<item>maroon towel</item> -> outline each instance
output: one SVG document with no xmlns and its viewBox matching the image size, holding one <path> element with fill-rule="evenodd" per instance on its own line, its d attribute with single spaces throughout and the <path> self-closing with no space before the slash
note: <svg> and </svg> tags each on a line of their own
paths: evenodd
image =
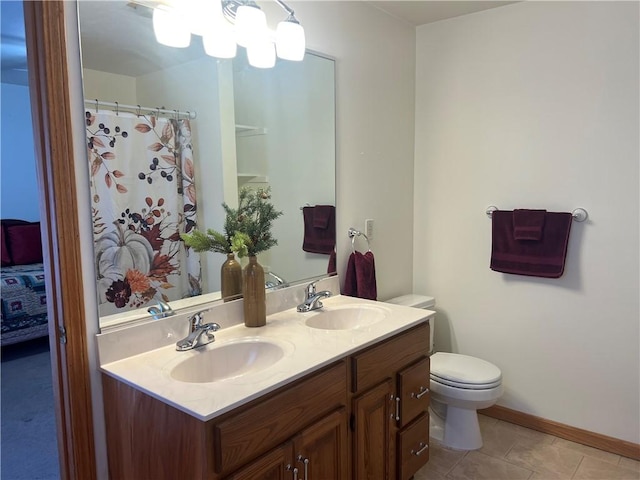
<svg viewBox="0 0 640 480">
<path fill-rule="evenodd" d="M 342 294 L 354 297 L 358 296 L 357 295 L 357 278 L 355 262 L 355 253 L 353 253 L 349 256 L 345 276 L 344 285 L 342 290 Z"/>
<path fill-rule="evenodd" d="M 319 205 L 314 207 L 313 206 L 303 207 L 304 229 L 304 236 L 302 249 L 307 252 L 330 255 L 334 251 L 336 239 L 335 226 L 335 207 L 328 205 Z M 321 227 L 315 227 L 316 221 L 318 225 L 324 225 Z"/>
<path fill-rule="evenodd" d="M 552 278 L 559 278 L 563 273 L 572 218 L 572 213 L 545 212 L 544 227 L 540 241 L 519 241 L 514 238 L 514 233 L 513 211 L 499 211 L 492 212 L 492 248 L 490 268 L 495 271 L 514 274 Z"/>
<path fill-rule="evenodd" d="M 345 282 L 342 294 L 365 299 L 377 300 L 377 287 L 376 282 L 374 257 L 372 251 L 368 251 L 364 254 L 359 252 L 355 252 L 350 255 L 345 276 Z"/>
<path fill-rule="evenodd" d="M 314 207 L 313 218 L 313 228 L 326 229 L 330 226 L 330 222 L 334 215 L 335 207 L 330 205 L 317 205 Z"/>
<path fill-rule="evenodd" d="M 515 240 L 540 241 L 542 237 L 542 233 L 544 225 L 546 210 L 537 210 L 517 209 L 513 211 L 513 234 Z"/>
<path fill-rule="evenodd" d="M 328 267 L 327 270 L 327 274 L 331 275 L 332 274 L 336 274 L 337 270 L 336 259 L 337 261 L 336 255 L 335 248 L 331 253 L 329 257 Z"/>
</svg>

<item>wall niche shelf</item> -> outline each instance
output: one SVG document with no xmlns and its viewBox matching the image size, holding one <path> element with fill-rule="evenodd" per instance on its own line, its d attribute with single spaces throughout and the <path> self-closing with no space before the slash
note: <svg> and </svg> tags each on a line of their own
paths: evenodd
<svg viewBox="0 0 640 480">
<path fill-rule="evenodd" d="M 237 176 L 239 182 L 243 183 L 268 183 L 268 177 L 265 175 L 257 173 L 238 173 Z"/>
<path fill-rule="evenodd" d="M 235 129 L 236 137 L 245 137 L 250 136 L 263 135 L 267 134 L 267 129 L 264 127 L 245 125 L 236 124 Z"/>
</svg>

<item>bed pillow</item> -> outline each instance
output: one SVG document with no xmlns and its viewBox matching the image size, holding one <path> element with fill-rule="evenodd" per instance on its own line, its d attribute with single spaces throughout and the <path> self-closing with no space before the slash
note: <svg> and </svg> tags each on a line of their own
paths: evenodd
<svg viewBox="0 0 640 480">
<path fill-rule="evenodd" d="M 11 253 L 11 258 L 14 265 L 22 265 L 38 263 L 42 263 L 43 259 L 40 231 L 40 222 L 18 225 L 11 225 L 6 227 L 6 242 Z"/>
<path fill-rule="evenodd" d="M 8 266 L 12 265 L 12 261 L 10 253 L 7 246 L 5 229 L 3 225 L 0 229 L 0 240 L 1 244 L 0 248 L 1 258 L 1 266 Z"/>
</svg>

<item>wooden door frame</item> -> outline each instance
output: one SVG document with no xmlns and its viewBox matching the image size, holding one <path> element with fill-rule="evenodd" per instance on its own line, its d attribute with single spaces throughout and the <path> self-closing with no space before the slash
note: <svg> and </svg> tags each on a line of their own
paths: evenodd
<svg viewBox="0 0 640 480">
<path fill-rule="evenodd" d="M 47 295 L 54 396 L 56 415 L 61 479 L 93 480 L 97 477 L 89 359 L 80 249 L 80 226 L 78 213 L 71 117 L 65 34 L 64 0 L 24 1 L 26 41 L 28 55 L 29 87 L 33 120 L 37 178 L 40 195 L 40 209 L 43 240 L 43 256 L 47 281 Z"/>
</svg>

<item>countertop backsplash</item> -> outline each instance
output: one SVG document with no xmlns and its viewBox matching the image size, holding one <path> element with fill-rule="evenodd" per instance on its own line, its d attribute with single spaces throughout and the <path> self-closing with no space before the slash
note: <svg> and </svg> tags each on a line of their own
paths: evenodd
<svg viewBox="0 0 640 480">
<path fill-rule="evenodd" d="M 184 309 L 175 315 L 167 318 L 155 320 L 151 319 L 131 325 L 125 324 L 118 326 L 111 327 L 96 336 L 98 348 L 99 364 L 103 365 L 169 345 L 187 336 L 188 332 L 188 319 L 192 314 L 210 308 L 203 316 L 205 322 L 217 322 L 223 329 L 243 322 L 243 300 L 228 302 L 218 302 L 211 304 L 204 304 Z M 306 283 L 289 287 L 268 291 L 266 297 L 267 315 L 271 315 L 299 305 L 304 299 Z M 327 290 L 336 295 L 340 294 L 339 276 L 330 276 L 317 281 L 317 291 Z"/>
</svg>

